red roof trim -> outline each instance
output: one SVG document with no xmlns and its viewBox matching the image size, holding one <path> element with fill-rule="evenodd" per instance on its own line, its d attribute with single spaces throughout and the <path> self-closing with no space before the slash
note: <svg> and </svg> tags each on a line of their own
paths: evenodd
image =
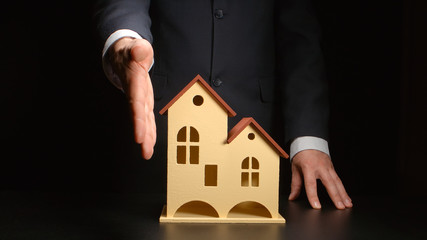
<svg viewBox="0 0 427 240">
<path fill-rule="evenodd" d="M 285 158 L 289 158 L 289 155 L 279 146 L 263 128 L 251 117 L 246 117 L 248 118 L 244 118 L 231 129 L 228 135 L 227 143 L 231 143 L 249 124 L 252 124 L 264 137 L 277 151 L 281 157 Z"/>
<path fill-rule="evenodd" d="M 162 115 L 180 98 L 183 94 L 197 82 L 200 82 L 205 88 L 214 98 L 227 112 L 229 117 L 233 117 L 237 115 L 236 114 L 231 108 L 209 85 L 200 75 L 197 75 L 194 79 L 181 90 L 163 109 L 161 109 L 159 113 Z"/>
</svg>

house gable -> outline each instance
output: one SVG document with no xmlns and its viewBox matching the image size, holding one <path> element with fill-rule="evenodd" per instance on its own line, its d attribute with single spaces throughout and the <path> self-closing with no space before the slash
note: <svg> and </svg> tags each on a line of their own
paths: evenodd
<svg viewBox="0 0 427 240">
<path fill-rule="evenodd" d="M 236 114 L 232 108 L 215 92 L 203 78 L 199 75 L 198 75 L 188 84 L 162 109 L 158 112 L 162 115 L 166 113 L 169 108 L 179 99 L 196 83 L 200 83 L 207 91 L 227 113 L 229 117 L 234 117 Z"/>
<path fill-rule="evenodd" d="M 246 117 L 248 118 L 244 118 L 231 129 L 228 135 L 227 143 L 231 143 L 244 129 L 250 125 L 252 125 L 264 138 L 270 145 L 281 157 L 285 158 L 289 158 L 289 155 L 279 146 L 263 128 L 251 117 Z"/>
</svg>

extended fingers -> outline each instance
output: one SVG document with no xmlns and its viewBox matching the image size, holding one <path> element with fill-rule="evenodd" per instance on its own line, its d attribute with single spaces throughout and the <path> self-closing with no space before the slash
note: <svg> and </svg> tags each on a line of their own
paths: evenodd
<svg viewBox="0 0 427 240">
<path fill-rule="evenodd" d="M 154 151 L 154 147 L 156 140 L 156 126 L 155 121 L 154 114 L 151 110 L 151 113 L 147 116 L 146 133 L 144 137 L 144 139 L 141 145 L 143 158 L 149 160 L 152 156 Z"/>
<path fill-rule="evenodd" d="M 332 179 L 334 182 L 337 189 L 338 193 L 343 201 L 345 207 L 349 208 L 353 207 L 352 201 L 348 194 L 347 193 L 343 184 L 341 180 L 338 176 L 336 172 L 333 169 L 329 171 Z"/>
<path fill-rule="evenodd" d="M 137 143 L 141 143 L 146 133 L 146 128 L 145 130 L 147 120 L 147 116 L 150 109 L 145 105 L 147 104 L 146 95 L 146 91 L 143 77 L 136 74 L 131 74 L 129 81 L 129 89 L 128 93 L 129 101 L 133 117 L 135 136 L 135 140 Z"/>
<path fill-rule="evenodd" d="M 348 195 L 341 180 L 338 176 L 334 169 L 330 169 L 329 171 L 325 171 L 322 173 L 320 178 L 326 189 L 331 199 L 334 203 L 337 209 L 341 209 L 350 208 L 353 206 L 351 199 Z"/>
<path fill-rule="evenodd" d="M 337 209 L 345 209 L 344 202 L 340 194 L 336 185 L 336 183 L 330 174 L 329 171 L 323 171 L 322 173 L 321 171 L 320 179 L 325 187 L 330 197 Z"/>
<path fill-rule="evenodd" d="M 302 175 L 300 171 L 296 166 L 292 165 L 292 173 L 291 188 L 291 192 L 288 199 L 291 200 L 295 200 L 300 194 L 302 187 L 303 182 L 302 181 Z"/>
<path fill-rule="evenodd" d="M 316 180 L 317 180 L 313 172 L 305 172 L 304 175 L 305 188 L 308 200 L 309 201 L 311 206 L 315 209 L 319 209 L 322 207 L 321 206 L 317 193 L 317 184 Z"/>
<path fill-rule="evenodd" d="M 154 100 L 150 80 L 147 75 L 147 79 L 136 79 L 135 81 L 131 81 L 134 86 L 131 86 L 130 97 L 130 102 L 133 114 L 135 130 L 135 141 L 141 144 L 142 150 L 142 155 L 144 159 L 150 159 L 153 154 L 153 150 L 156 139 L 156 128 L 154 114 L 153 110 L 154 106 Z"/>
<path fill-rule="evenodd" d="M 154 109 L 154 99 L 152 86 L 150 78 L 147 72 L 139 71 L 139 74 L 135 74 L 130 81 L 130 102 L 133 112 L 135 131 L 135 141 L 141 144 L 143 158 L 148 160 L 152 157 L 153 153 L 154 146 L 156 141 L 156 127 L 153 109 Z"/>
</svg>

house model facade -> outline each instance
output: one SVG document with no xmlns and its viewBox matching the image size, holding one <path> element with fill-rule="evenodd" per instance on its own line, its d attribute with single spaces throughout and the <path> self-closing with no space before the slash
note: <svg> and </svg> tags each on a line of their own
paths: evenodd
<svg viewBox="0 0 427 240">
<path fill-rule="evenodd" d="M 278 223 L 284 223 L 285 219 L 279 214 L 279 171 L 280 157 L 288 158 L 288 154 L 275 142 L 253 118 L 244 118 L 228 133 L 228 118 L 237 115 L 218 94 L 198 75 L 160 111 L 161 115 L 168 114 L 167 191 L 167 202 L 160 218 L 160 222 L 200 222 L 213 223 L 230 222 L 261 223 L 265 222 Z"/>
</svg>

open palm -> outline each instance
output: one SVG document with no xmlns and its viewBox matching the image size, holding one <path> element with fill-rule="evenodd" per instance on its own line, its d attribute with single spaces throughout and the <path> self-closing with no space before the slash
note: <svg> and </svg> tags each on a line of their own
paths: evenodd
<svg viewBox="0 0 427 240">
<path fill-rule="evenodd" d="M 151 45 L 148 41 L 141 39 L 124 38 L 117 41 L 110 50 L 110 61 L 115 72 L 119 77 L 122 83 L 123 88 L 128 98 L 132 114 L 134 129 L 135 141 L 141 145 L 142 151 L 142 155 L 144 159 L 150 159 L 153 154 L 153 150 L 156 140 L 156 127 L 153 109 L 154 109 L 154 99 L 152 83 L 148 71 L 153 61 L 153 50 Z"/>
</svg>

